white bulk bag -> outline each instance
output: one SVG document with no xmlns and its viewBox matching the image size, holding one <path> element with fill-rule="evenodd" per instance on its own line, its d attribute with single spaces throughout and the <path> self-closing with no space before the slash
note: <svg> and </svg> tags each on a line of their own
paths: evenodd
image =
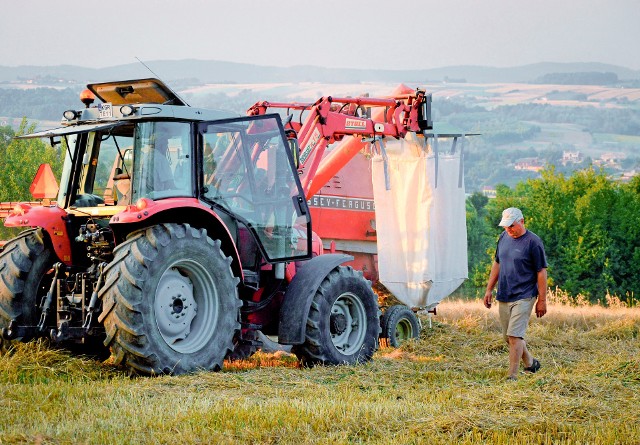
<svg viewBox="0 0 640 445">
<path fill-rule="evenodd" d="M 410 132 L 409 138 L 386 144 L 386 168 L 383 154 L 372 157 L 372 175 L 375 205 L 377 240 L 379 279 L 400 301 L 412 308 L 432 308 L 461 285 L 468 275 L 465 197 L 462 174 L 460 151 L 441 153 L 429 149 L 422 138 L 412 137 Z"/>
</svg>

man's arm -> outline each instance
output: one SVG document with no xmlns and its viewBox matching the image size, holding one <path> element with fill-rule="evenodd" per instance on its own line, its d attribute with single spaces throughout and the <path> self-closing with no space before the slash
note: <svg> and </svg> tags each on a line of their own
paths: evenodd
<svg viewBox="0 0 640 445">
<path fill-rule="evenodd" d="M 536 307 L 536 315 L 538 318 L 544 316 L 547 311 L 546 299 L 547 295 L 547 270 L 548 269 L 544 268 L 537 272 L 538 297 Z"/>
<path fill-rule="evenodd" d="M 484 299 L 484 303 L 485 307 L 490 308 L 492 303 L 492 291 L 498 280 L 500 265 L 494 260 L 487 285 L 485 294 Z"/>
</svg>

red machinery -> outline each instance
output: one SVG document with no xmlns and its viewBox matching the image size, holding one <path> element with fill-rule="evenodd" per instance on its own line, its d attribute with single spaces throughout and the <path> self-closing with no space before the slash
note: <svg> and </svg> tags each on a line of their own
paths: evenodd
<svg viewBox="0 0 640 445">
<path fill-rule="evenodd" d="M 413 90 L 404 85 L 399 85 L 388 98 L 352 97 L 341 98 L 325 97 L 312 104 L 258 102 L 247 111 L 249 115 L 264 114 L 273 109 L 300 112 L 300 120 L 291 119 L 285 127 L 290 130 L 289 136 L 299 141 L 300 165 L 300 174 L 314 224 L 314 231 L 323 240 L 324 248 L 332 253 L 343 252 L 355 257 L 349 264 L 363 272 L 366 278 L 373 281 L 378 279 L 377 262 L 375 214 L 369 159 L 376 149 L 374 141 L 386 138 L 403 138 L 408 131 L 420 133 L 432 128 L 430 113 L 431 97 L 421 90 Z M 337 142 L 328 154 L 324 149 Z"/>
<path fill-rule="evenodd" d="M 28 229 L 7 243 L 0 255 L 0 330 L 4 339 L 28 339 L 47 335 L 53 342 L 85 344 L 92 354 L 102 345 L 109 347 L 117 362 L 143 373 L 177 373 L 220 368 L 225 357 L 247 357 L 260 346 L 259 333 L 277 337 L 279 343 L 292 346 L 293 351 L 305 365 L 367 362 L 375 351 L 381 329 L 376 298 L 362 273 L 341 264 L 354 260 L 350 255 L 324 253 L 317 235 L 312 233 L 309 202 L 325 186 L 340 190 L 334 176 L 371 140 L 387 137 L 402 138 L 409 132 L 421 133 L 430 128 L 430 96 L 421 90 L 398 89 L 392 98 L 323 98 L 312 104 L 256 103 L 245 117 L 189 107 L 157 78 L 88 85 L 102 103 L 79 110 L 66 110 L 62 127 L 24 136 L 49 138 L 53 145 L 62 144 L 66 153 L 58 198 L 52 206 L 16 205 L 4 225 Z M 367 203 L 368 188 L 356 205 L 367 209 L 356 221 L 337 221 L 331 208 L 312 209 L 321 229 L 343 222 L 345 238 L 374 240 L 373 214 Z M 267 112 L 274 108 L 300 111 L 298 123 Z M 368 265 L 360 265 L 374 279 L 371 251 Z M 327 145 L 341 141 L 340 145 L 324 156 Z"/>
</svg>

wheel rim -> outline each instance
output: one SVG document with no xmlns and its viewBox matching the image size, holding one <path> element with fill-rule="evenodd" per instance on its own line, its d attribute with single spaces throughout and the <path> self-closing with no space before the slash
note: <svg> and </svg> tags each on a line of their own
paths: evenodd
<svg viewBox="0 0 640 445">
<path fill-rule="evenodd" d="M 404 317 L 403 319 L 399 320 L 396 326 L 395 333 L 395 338 L 399 341 L 404 341 L 413 338 L 413 328 L 410 321 Z"/>
<path fill-rule="evenodd" d="M 154 302 L 155 318 L 158 329 L 166 344 L 174 350 L 181 353 L 192 353 L 200 350 L 209 342 L 215 331 L 219 309 L 219 301 L 214 279 L 211 275 L 201 264 L 187 260 L 174 263 L 164 272 L 159 281 L 156 290 Z"/>
<path fill-rule="evenodd" d="M 337 350 L 346 355 L 351 355 L 359 350 L 365 339 L 367 327 L 366 311 L 362 300 L 352 293 L 344 293 L 338 297 L 331 309 L 330 329 L 332 341 Z"/>
</svg>

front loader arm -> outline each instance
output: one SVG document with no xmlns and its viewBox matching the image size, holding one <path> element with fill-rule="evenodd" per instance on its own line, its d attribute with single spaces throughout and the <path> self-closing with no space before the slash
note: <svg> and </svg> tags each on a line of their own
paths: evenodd
<svg viewBox="0 0 640 445">
<path fill-rule="evenodd" d="M 259 102 L 249 109 L 248 115 L 265 114 L 269 108 L 278 108 L 303 112 L 309 110 L 303 122 L 289 122 L 288 126 L 297 134 L 300 150 L 301 183 L 307 199 L 313 196 L 367 144 L 362 138 L 388 137 L 403 138 L 408 131 L 422 132 L 421 114 L 426 114 L 421 108 L 427 98 L 423 90 L 414 91 L 402 85 L 395 90 L 393 98 L 372 98 L 366 97 L 344 98 L 323 97 L 313 104 Z M 332 150 L 330 155 L 323 157 L 326 147 L 335 142 L 342 142 Z M 370 110 L 371 117 L 364 116 L 366 110 Z M 358 116 L 358 109 L 364 113 Z"/>
</svg>

